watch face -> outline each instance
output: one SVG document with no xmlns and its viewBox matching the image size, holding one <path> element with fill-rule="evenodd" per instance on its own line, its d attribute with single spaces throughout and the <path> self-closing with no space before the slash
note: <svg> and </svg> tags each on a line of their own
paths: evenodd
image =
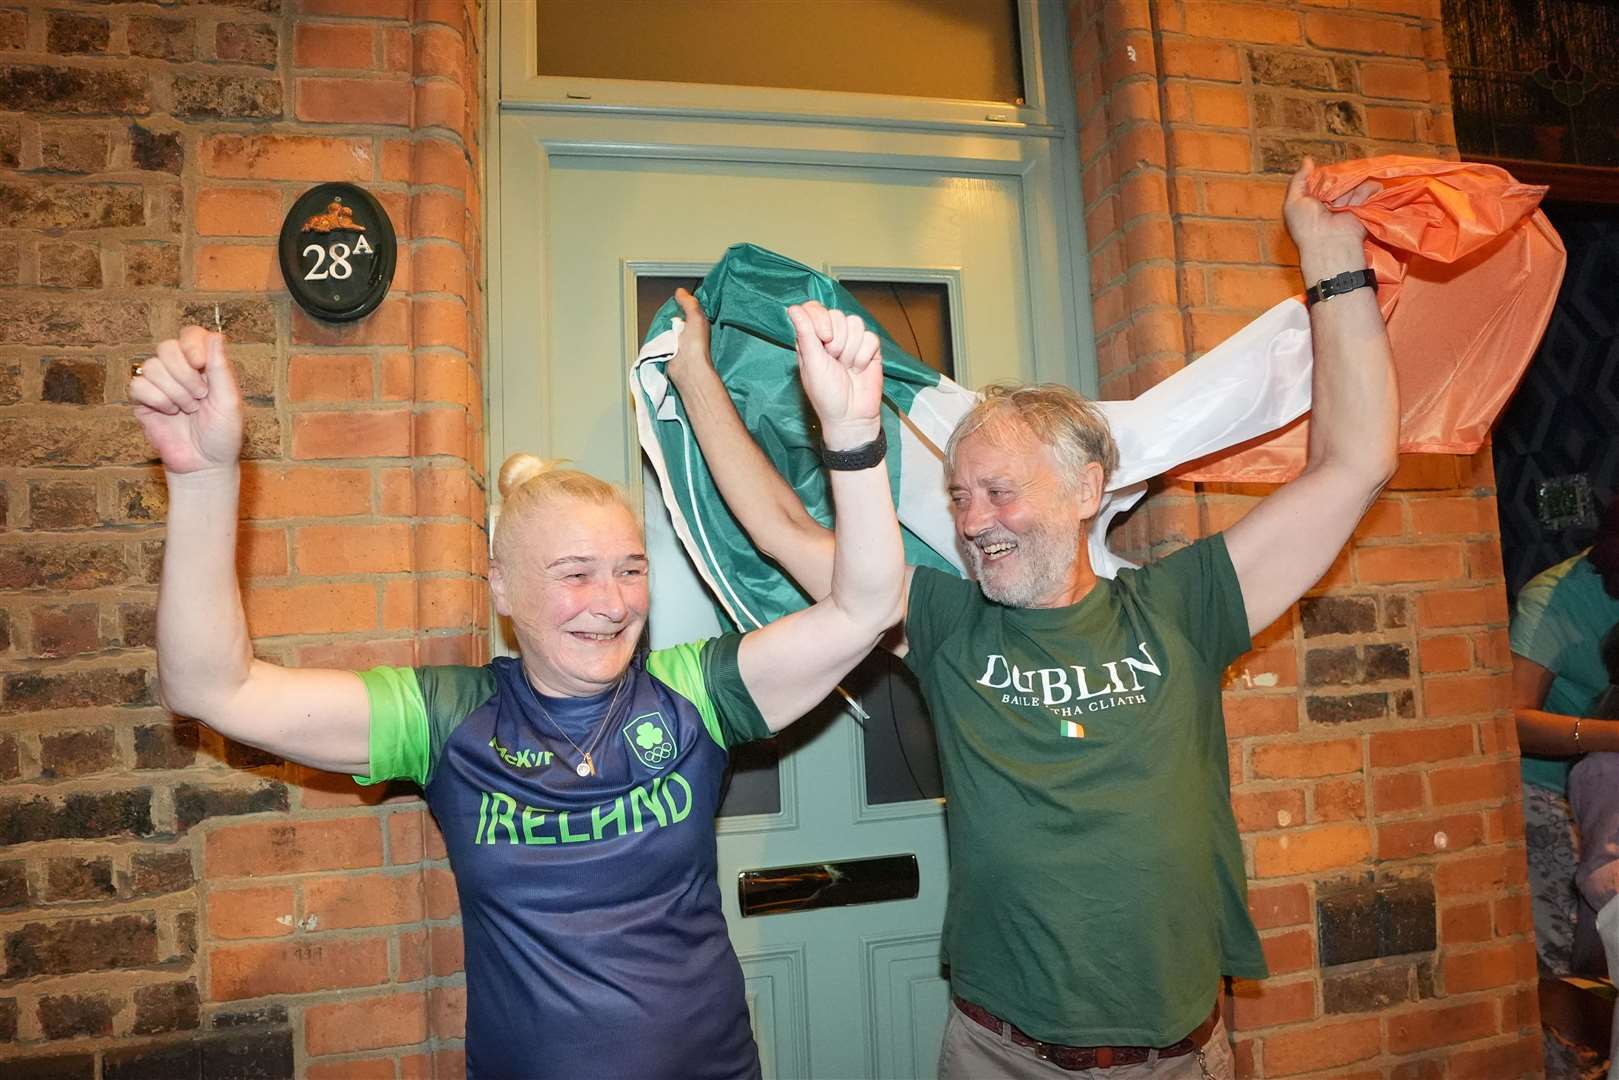
<svg viewBox="0 0 1619 1080">
<path fill-rule="evenodd" d="M 278 254 L 283 275 L 293 300 L 312 317 L 326 322 L 346 322 L 364 317 L 378 306 L 388 291 L 396 267 L 397 245 L 392 225 L 378 201 L 361 187 L 346 183 L 326 183 L 308 190 L 295 202 L 282 226 Z"/>
</svg>

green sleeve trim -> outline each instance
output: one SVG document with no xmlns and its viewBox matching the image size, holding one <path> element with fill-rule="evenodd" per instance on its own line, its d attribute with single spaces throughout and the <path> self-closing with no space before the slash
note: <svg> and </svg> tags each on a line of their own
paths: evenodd
<svg viewBox="0 0 1619 1080">
<path fill-rule="evenodd" d="M 696 708 L 708 734 L 724 750 L 741 743 L 770 737 L 771 733 L 741 677 L 736 658 L 742 635 L 731 634 L 714 639 L 686 644 L 652 652 L 647 659 L 646 670 L 661 682 L 686 699 Z"/>
<path fill-rule="evenodd" d="M 409 668 L 377 667 L 358 673 L 368 695 L 370 710 L 369 743 L 369 775 L 353 777 L 359 784 L 368 785 L 394 779 L 410 779 L 425 787 L 431 756 L 431 740 L 426 705 L 416 672 Z"/>
</svg>

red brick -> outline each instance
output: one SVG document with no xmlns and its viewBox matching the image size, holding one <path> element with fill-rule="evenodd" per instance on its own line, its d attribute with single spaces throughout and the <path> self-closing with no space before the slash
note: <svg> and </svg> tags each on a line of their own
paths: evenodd
<svg viewBox="0 0 1619 1080">
<path fill-rule="evenodd" d="M 1485 901 L 1444 906 L 1438 912 L 1438 931 L 1441 944 L 1447 948 L 1452 945 L 1487 941 L 1492 937 L 1491 905 Z"/>
<path fill-rule="evenodd" d="M 1363 820 L 1366 816 L 1366 790 L 1364 778 L 1357 777 L 1349 780 L 1324 781 L 1313 786 L 1311 822 L 1325 822 L 1351 820 Z"/>
<path fill-rule="evenodd" d="M 419 864 L 423 857 L 422 814 L 418 811 L 402 811 L 387 816 L 388 850 L 388 860 L 391 865 Z"/>
<path fill-rule="evenodd" d="M 451 872 L 445 869 L 425 869 L 423 876 L 426 897 L 428 918 L 434 920 L 443 920 L 455 917 L 459 910 L 458 903 L 458 895 Z"/>
<path fill-rule="evenodd" d="M 295 403 L 318 402 L 369 401 L 374 396 L 373 359 L 367 354 L 295 354 L 288 359 L 288 388 L 290 400 Z"/>
<path fill-rule="evenodd" d="M 373 816 L 253 824 L 213 828 L 208 834 L 205 847 L 206 875 L 210 880 L 237 876 L 260 877 L 284 874 L 381 866 L 382 844 L 379 823 Z"/>
<path fill-rule="evenodd" d="M 1375 813 L 1379 816 L 1399 814 L 1422 808 L 1425 804 L 1425 799 L 1421 772 L 1378 775 L 1373 779 L 1373 804 Z"/>
<path fill-rule="evenodd" d="M 1180 169 L 1241 173 L 1249 173 L 1253 167 L 1253 148 L 1251 140 L 1246 133 L 1225 133 L 1181 128 L 1173 130 L 1170 137 L 1170 148 L 1176 167 Z"/>
<path fill-rule="evenodd" d="M 1460 850 L 1478 845 L 1484 838 L 1483 820 L 1478 813 L 1448 815 L 1444 817 L 1386 823 L 1378 826 L 1378 858 L 1384 860 L 1393 860 Z"/>
<path fill-rule="evenodd" d="M 335 1054 L 397 1046 L 412 1046 L 426 1041 L 428 1037 L 427 998 L 423 992 L 404 992 L 396 994 L 306 1007 L 304 1014 L 306 1048 L 311 1055 Z"/>
<path fill-rule="evenodd" d="M 1457 995 L 1473 991 L 1496 988 L 1531 981 L 1535 973 L 1534 950 L 1526 941 L 1488 946 L 1464 952 L 1450 949 L 1443 952 L 1441 966 L 1446 995 Z"/>
<path fill-rule="evenodd" d="M 1504 674 L 1486 674 L 1482 675 L 1448 675 L 1423 679 L 1423 712 L 1425 716 L 1436 719 L 1454 716 L 1500 711 L 1511 708 L 1511 690 L 1509 677 Z"/>
<path fill-rule="evenodd" d="M 1508 886 L 1521 885 L 1527 878 L 1527 867 L 1523 850 L 1491 851 L 1469 856 L 1456 856 L 1439 860 L 1435 867 L 1436 894 L 1442 899 L 1476 895 L 1482 893 L 1495 896 Z"/>
<path fill-rule="evenodd" d="M 1254 876 L 1261 878 L 1310 873 L 1365 863 L 1371 851 L 1370 834 L 1363 825 L 1333 824 L 1310 829 L 1292 830 L 1275 835 L 1257 837 L 1253 843 Z"/>
<path fill-rule="evenodd" d="M 371 510 L 371 477 L 368 470 L 309 467 L 283 467 L 244 463 L 243 470 L 242 511 L 244 517 L 259 520 L 298 517 L 338 517 L 368 514 Z"/>
<path fill-rule="evenodd" d="M 419 873 L 412 871 L 404 874 L 376 874 L 322 878 L 308 881 L 303 888 L 305 918 L 316 917 L 320 929 L 349 929 L 359 927 L 382 926 L 421 921 L 423 914 L 422 882 Z"/>
<path fill-rule="evenodd" d="M 238 575 L 243 578 L 283 576 L 287 573 L 288 561 L 286 534 L 284 529 L 274 528 L 270 529 L 244 528 L 239 531 L 236 557 Z"/>
<path fill-rule="evenodd" d="M 388 79 L 300 78 L 295 80 L 297 118 L 306 122 L 379 125 L 403 125 L 410 123 L 413 95 L 411 82 Z"/>
<path fill-rule="evenodd" d="M 1182 219 L 1179 223 L 1183 257 L 1190 261 L 1215 262 L 1255 262 L 1260 260 L 1259 235 L 1252 224 L 1220 220 Z"/>
<path fill-rule="evenodd" d="M 435 987 L 430 993 L 429 1005 L 431 1030 L 435 1037 L 443 1039 L 464 1038 L 465 1028 L 466 996 L 465 987 Z"/>
<path fill-rule="evenodd" d="M 308 526 L 295 530 L 298 573 L 315 576 L 384 573 L 398 572 L 413 569 L 409 526 L 402 524 L 366 525 L 347 524 Z"/>
<path fill-rule="evenodd" d="M 1239 830 L 1244 832 L 1272 830 L 1302 824 L 1304 820 L 1304 796 L 1298 788 L 1275 791 L 1234 792 L 1231 799 Z"/>
<path fill-rule="evenodd" d="M 1531 901 L 1527 893 L 1499 898 L 1495 901 L 1493 911 L 1495 934 L 1499 937 L 1533 933 L 1533 929 Z"/>
<path fill-rule="evenodd" d="M 278 234 L 283 218 L 282 196 L 278 190 L 246 187 L 225 187 L 209 186 L 199 190 L 194 224 L 198 234 L 205 236 L 236 236 L 273 237 Z"/>
<path fill-rule="evenodd" d="M 1365 112 L 1367 134 L 1374 139 L 1401 142 L 1425 141 L 1420 134 L 1425 116 L 1423 112 L 1413 109 L 1367 106 Z"/>
<path fill-rule="evenodd" d="M 250 634 L 255 638 L 273 637 L 291 634 L 340 633 L 374 628 L 377 620 L 376 586 L 370 583 L 281 586 L 250 586 L 243 590 L 243 604 Z"/>
<path fill-rule="evenodd" d="M 1494 1033 L 1496 1016 L 1494 1002 L 1486 1000 L 1435 1008 L 1411 1009 L 1387 1017 L 1389 1051 L 1398 1055 L 1436 1047 L 1461 1043 Z"/>
<path fill-rule="evenodd" d="M 1252 309 L 1267 309 L 1286 297 L 1302 292 L 1301 283 L 1296 270 L 1281 268 L 1253 268 L 1219 267 L 1210 272 L 1211 295 L 1215 305 L 1219 306 Z M 1460 568 L 1460 561 L 1458 557 L 1458 573 Z"/>
<path fill-rule="evenodd" d="M 1261 1049 L 1266 1076 L 1275 1077 L 1340 1067 L 1376 1056 L 1381 1050 L 1379 1022 L 1376 1017 L 1341 1023 L 1318 1023 L 1301 1030 L 1276 1033 L 1262 1038 Z"/>
<path fill-rule="evenodd" d="M 1243 41 L 1267 44 L 1297 44 L 1300 40 L 1299 15 L 1290 8 L 1246 3 L 1229 3 L 1218 0 L 1199 0 L 1185 6 L 1185 29 L 1187 33 L 1206 38 Z"/>
<path fill-rule="evenodd" d="M 412 302 L 412 321 L 415 345 L 420 348 L 436 347 L 457 349 L 464 353 L 469 349 L 471 326 L 467 304 L 458 301 L 425 299 Z"/>
<path fill-rule="evenodd" d="M 267 245 L 234 244 L 230 245 L 199 245 L 194 254 L 194 279 L 196 288 L 206 291 L 266 292 L 280 290 L 282 280 L 275 248 Z"/>
<path fill-rule="evenodd" d="M 1468 636 L 1459 634 L 1434 636 L 1422 639 L 1418 644 L 1420 670 L 1425 674 L 1447 673 L 1468 670 L 1472 665 L 1472 649 Z"/>
<path fill-rule="evenodd" d="M 1462 536 L 1494 531 L 1494 500 L 1471 497 L 1444 497 L 1439 498 L 1412 499 L 1410 503 L 1413 532 L 1419 536 Z"/>
<path fill-rule="evenodd" d="M 1418 596 L 1418 617 L 1423 627 L 1434 628 L 1477 625 L 1491 623 L 1505 623 L 1507 616 L 1504 588 L 1497 585 L 1492 587 L 1427 591 Z"/>
<path fill-rule="evenodd" d="M 214 947 L 209 953 L 209 998 L 214 1001 L 230 1001 L 276 994 L 303 993 L 375 985 L 386 982 L 389 974 L 388 943 L 385 936 L 346 941 L 324 940 Z"/>
<path fill-rule="evenodd" d="M 1371 762 L 1374 768 L 1393 767 L 1469 756 L 1474 753 L 1475 740 L 1473 724 L 1462 724 L 1440 728 L 1424 728 L 1372 733 L 1370 746 Z"/>
<path fill-rule="evenodd" d="M 435 128 L 443 128 L 463 138 L 467 136 L 468 113 L 465 95 L 461 87 L 445 80 L 433 79 L 424 81 L 416 87 L 414 131 L 423 132 Z"/>
<path fill-rule="evenodd" d="M 1373 53 L 1382 56 L 1419 56 L 1423 54 L 1420 32 L 1415 28 L 1394 19 L 1322 13 L 1311 13 L 1305 17 L 1305 37 L 1310 44 L 1326 49 Z"/>
<path fill-rule="evenodd" d="M 1520 773 L 1516 762 L 1493 762 L 1489 763 L 1434 770 L 1427 775 L 1435 806 L 1444 806 L 1475 802 L 1487 802 L 1498 803 L 1515 795 L 1519 787 Z"/>
<path fill-rule="evenodd" d="M 1201 181 L 1203 196 L 1202 213 L 1213 217 L 1236 218 L 1252 221 L 1267 221 L 1279 218 L 1286 190 L 1285 184 L 1257 179 L 1240 179 L 1208 178 Z M 1302 291 L 1302 282 L 1297 288 Z"/>
<path fill-rule="evenodd" d="M 293 61 L 295 66 L 306 68 L 367 69 L 373 68 L 377 32 L 373 27 L 362 24 L 321 24 L 301 22 L 294 29 Z"/>
<path fill-rule="evenodd" d="M 411 417 L 408 411 L 397 409 L 347 412 L 312 412 L 295 414 L 293 418 L 293 457 L 300 459 L 323 459 L 408 456 L 410 452 Z"/>
<path fill-rule="evenodd" d="M 1242 65 L 1236 49 L 1233 45 L 1208 41 L 1165 37 L 1161 60 L 1162 74 L 1166 76 L 1181 76 L 1238 83 L 1242 77 Z"/>
<path fill-rule="evenodd" d="M 298 345 L 335 346 L 349 349 L 375 345 L 404 345 L 410 343 L 410 303 L 398 297 L 385 301 L 367 318 L 353 322 L 341 324 L 320 323 L 310 318 L 299 309 L 293 311 L 293 342 Z"/>
<path fill-rule="evenodd" d="M 1309 929 L 1301 929 L 1267 936 L 1260 939 L 1271 977 L 1309 969 L 1315 966 L 1314 934 Z"/>
<path fill-rule="evenodd" d="M 1426 102 L 1430 96 L 1427 66 L 1420 64 L 1395 64 L 1363 61 L 1360 65 L 1360 70 L 1363 93 L 1371 98 L 1399 99 Z"/>
<path fill-rule="evenodd" d="M 1250 771 L 1255 778 L 1291 778 L 1314 777 L 1354 772 L 1362 767 L 1363 754 L 1361 739 L 1342 739 L 1327 741 L 1306 742 L 1295 740 L 1253 746 L 1250 752 Z"/>
<path fill-rule="evenodd" d="M 1263 930 L 1277 927 L 1310 924 L 1313 917 L 1313 909 L 1308 886 L 1303 884 L 1278 885 L 1255 887 L 1250 890 L 1248 896 L 1248 908 L 1257 928 Z"/>
<path fill-rule="evenodd" d="M 289 886 L 267 886 L 254 888 L 236 889 L 212 888 L 207 895 L 207 922 L 209 934 L 215 938 L 232 939 L 281 937 L 292 933 L 296 901 L 293 889 Z"/>
<path fill-rule="evenodd" d="M 412 0 L 301 0 L 300 12 L 305 15 L 323 15 L 397 20 L 409 18 L 412 11 Z"/>
<path fill-rule="evenodd" d="M 1232 1030 L 1247 1031 L 1313 1019 L 1316 1015 L 1315 979 L 1307 979 L 1281 984 L 1273 981 L 1232 980 Z"/>
<path fill-rule="evenodd" d="M 304 1074 L 305 1080 L 395 1080 L 394 1058 L 388 1057 L 374 1057 L 361 1059 L 346 1058 L 335 1062 L 310 1061 Z M 429 1075 L 423 1080 L 437 1080 Z"/>
<path fill-rule="evenodd" d="M 363 181 L 371 179 L 373 168 L 370 138 L 331 138 L 311 136 L 262 134 L 250 135 L 224 134 L 206 138 L 203 142 L 201 156 L 204 175 L 231 178 L 307 181 Z"/>
<path fill-rule="evenodd" d="M 1355 576 L 1357 581 L 1367 584 L 1379 584 L 1430 581 L 1447 581 L 1465 577 L 1461 550 L 1454 544 L 1430 545 L 1400 545 L 1357 548 L 1355 555 Z"/>
</svg>

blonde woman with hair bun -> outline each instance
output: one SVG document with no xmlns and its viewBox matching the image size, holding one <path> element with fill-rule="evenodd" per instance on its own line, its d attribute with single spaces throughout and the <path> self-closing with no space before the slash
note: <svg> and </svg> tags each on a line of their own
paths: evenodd
<svg viewBox="0 0 1619 1080">
<path fill-rule="evenodd" d="M 838 509 L 831 590 L 820 603 L 758 630 L 650 652 L 641 644 L 650 605 L 642 523 L 621 489 L 582 472 L 520 453 L 503 464 L 489 581 L 495 610 L 509 619 L 522 654 L 478 667 L 377 668 L 363 672 L 286 668 L 254 658 L 242 610 L 234 562 L 242 404 L 222 336 L 192 326 L 160 347 L 129 384 L 135 413 L 165 468 L 171 504 L 158 611 L 158 661 L 165 704 L 235 739 L 316 768 L 352 773 L 361 784 L 407 779 L 420 786 L 445 838 L 461 901 L 468 992 L 466 1049 L 468 1076 L 542 1078 L 616 1077 L 753 1078 L 761 1075 L 738 962 L 727 936 L 717 883 L 714 821 L 729 748 L 774 734 L 820 701 L 899 617 L 902 550 L 882 457 L 878 341 L 857 319 L 812 304 L 788 309 L 797 331 L 802 383 L 819 416 Z"/>
</svg>

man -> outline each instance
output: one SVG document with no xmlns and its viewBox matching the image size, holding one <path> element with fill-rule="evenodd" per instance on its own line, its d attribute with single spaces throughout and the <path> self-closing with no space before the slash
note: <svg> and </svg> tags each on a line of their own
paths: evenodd
<svg viewBox="0 0 1619 1080">
<path fill-rule="evenodd" d="M 954 998 L 939 1065 L 942 1076 L 1066 1076 L 1090 1068 L 1109 1078 L 1230 1076 L 1232 1064 L 1216 1006 L 1220 976 L 1264 977 L 1264 961 L 1245 904 L 1246 885 L 1230 799 L 1219 681 L 1224 668 L 1325 572 L 1395 467 L 1398 414 L 1391 354 L 1373 288 L 1354 287 L 1313 304 L 1313 415 L 1307 468 L 1232 527 L 1145 568 L 1102 580 L 1092 570 L 1083 536 L 1117 456 L 1104 421 L 1086 401 L 1060 386 L 994 391 L 963 422 L 948 445 L 949 486 L 958 539 L 977 584 L 927 569 L 908 570 L 903 638 L 894 646 L 918 675 L 936 727 L 950 812 L 951 885 L 944 943 Z M 749 439 L 707 357 L 703 313 L 682 294 L 688 325 L 669 370 L 722 494 L 752 539 L 815 597 L 829 588 L 832 543 Z M 1283 213 L 1311 285 L 1364 271 L 1363 227 L 1307 194 L 1308 159 L 1288 187 Z M 838 318 L 812 310 L 822 340 L 838 340 Z M 1377 189 L 1368 183 L 1338 202 L 1358 204 Z"/>
</svg>

